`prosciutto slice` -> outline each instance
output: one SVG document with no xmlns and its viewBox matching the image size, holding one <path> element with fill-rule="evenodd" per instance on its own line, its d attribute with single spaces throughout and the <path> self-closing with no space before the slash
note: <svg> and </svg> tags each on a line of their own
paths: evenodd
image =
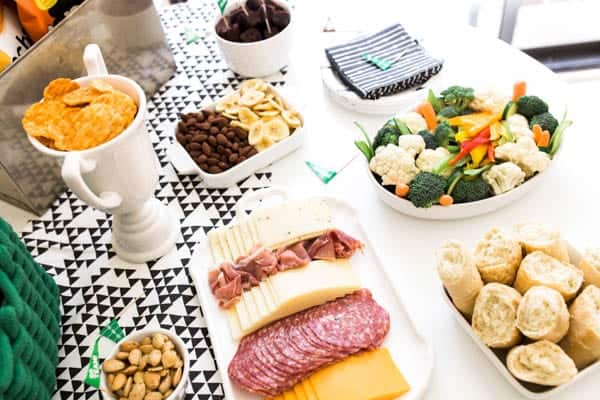
<svg viewBox="0 0 600 400">
<path fill-rule="evenodd" d="M 244 290 L 249 290 L 267 277 L 278 272 L 301 267 L 306 265 L 313 260 L 334 260 L 338 258 L 350 258 L 355 252 L 363 247 L 362 242 L 337 229 L 329 231 L 314 239 L 301 241 L 272 251 L 260 245 L 253 247 L 248 255 L 242 256 L 235 260 L 235 263 L 224 262 L 216 269 L 209 271 L 208 277 L 209 285 L 213 294 L 222 308 L 228 308 L 234 305 L 239 299 Z"/>
</svg>

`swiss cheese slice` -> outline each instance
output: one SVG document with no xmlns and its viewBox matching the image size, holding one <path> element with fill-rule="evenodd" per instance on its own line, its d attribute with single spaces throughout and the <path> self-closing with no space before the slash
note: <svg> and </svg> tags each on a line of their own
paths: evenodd
<svg viewBox="0 0 600 400">
<path fill-rule="evenodd" d="M 353 355 L 337 363 L 321 369 L 280 396 L 285 399 L 292 395 L 297 396 L 299 385 L 303 390 L 307 400 L 389 400 L 398 398 L 409 391 L 410 387 L 390 356 L 389 351 L 385 348 L 381 348 Z"/>
<path fill-rule="evenodd" d="M 232 335 L 236 340 L 272 322 L 303 310 L 335 299 L 358 290 L 361 286 L 360 281 L 347 259 L 341 259 L 334 261 L 316 260 L 303 267 L 279 272 L 267 278 L 259 285 L 243 293 L 240 300 L 228 310 L 227 314 Z"/>
</svg>

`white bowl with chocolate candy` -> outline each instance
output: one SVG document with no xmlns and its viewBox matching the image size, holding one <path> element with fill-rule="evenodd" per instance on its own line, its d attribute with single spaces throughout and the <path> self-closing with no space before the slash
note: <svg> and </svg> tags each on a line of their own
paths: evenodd
<svg viewBox="0 0 600 400">
<path fill-rule="evenodd" d="M 198 112 L 183 115 L 175 128 L 175 141 L 168 151 L 170 160 L 180 174 L 200 175 L 207 187 L 228 187 L 249 176 L 256 171 L 279 159 L 295 150 L 302 144 L 305 135 L 304 120 L 301 114 L 283 98 L 273 86 L 259 79 L 252 79 L 242 83 L 240 89 L 222 98 L 212 105 Z"/>
<path fill-rule="evenodd" d="M 216 41 L 229 68 L 238 74 L 247 77 L 263 77 L 276 73 L 289 64 L 292 41 L 292 10 L 286 2 L 278 0 L 248 0 L 240 2 L 236 1 L 231 3 L 225 10 L 223 16 L 219 15 L 214 25 L 214 33 Z"/>
<path fill-rule="evenodd" d="M 169 330 L 148 328 L 131 333 L 121 340 L 102 364 L 101 382 L 100 386 L 104 400 L 126 399 L 131 400 L 180 400 L 184 398 L 189 372 L 189 356 L 183 341 Z"/>
</svg>

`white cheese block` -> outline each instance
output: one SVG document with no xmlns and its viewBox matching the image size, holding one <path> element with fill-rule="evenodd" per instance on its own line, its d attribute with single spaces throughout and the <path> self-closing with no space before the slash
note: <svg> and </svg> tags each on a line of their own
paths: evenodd
<svg viewBox="0 0 600 400">
<path fill-rule="evenodd" d="M 217 265 L 226 260 L 225 256 L 221 247 L 218 232 L 217 230 L 211 230 L 207 235 L 208 240 L 210 249 L 214 264 Z"/>
<path fill-rule="evenodd" d="M 273 249 L 291 244 L 299 241 L 317 236 L 332 228 L 332 219 L 330 211 L 325 199 L 316 197 L 305 200 L 293 201 L 282 203 L 266 209 L 259 209 L 253 212 L 251 216 L 255 223 L 260 243 L 266 247 Z"/>
<path fill-rule="evenodd" d="M 307 266 L 280 272 L 267 278 L 258 286 L 244 292 L 239 302 L 228 310 L 227 314 L 232 334 L 235 340 L 255 331 L 272 322 L 303 310 L 326 302 L 353 292 L 361 287 L 360 280 L 353 270 L 348 260 L 341 259 L 334 262 L 321 260 L 311 262 Z M 274 307 L 266 307 L 270 302 Z"/>
</svg>

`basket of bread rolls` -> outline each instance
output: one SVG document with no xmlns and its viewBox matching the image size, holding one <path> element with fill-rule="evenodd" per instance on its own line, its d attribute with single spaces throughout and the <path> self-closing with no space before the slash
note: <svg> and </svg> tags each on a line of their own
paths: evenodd
<svg viewBox="0 0 600 400">
<path fill-rule="evenodd" d="M 586 250 L 582 255 L 566 241 L 558 230 L 546 224 L 526 223 L 507 229 L 494 228 L 487 232 L 472 249 L 457 241 L 451 240 L 444 243 L 438 253 L 437 271 L 444 288 L 444 297 L 458 319 L 459 323 L 516 389 L 529 398 L 544 398 L 561 390 L 600 367 L 600 248 Z"/>
</svg>

